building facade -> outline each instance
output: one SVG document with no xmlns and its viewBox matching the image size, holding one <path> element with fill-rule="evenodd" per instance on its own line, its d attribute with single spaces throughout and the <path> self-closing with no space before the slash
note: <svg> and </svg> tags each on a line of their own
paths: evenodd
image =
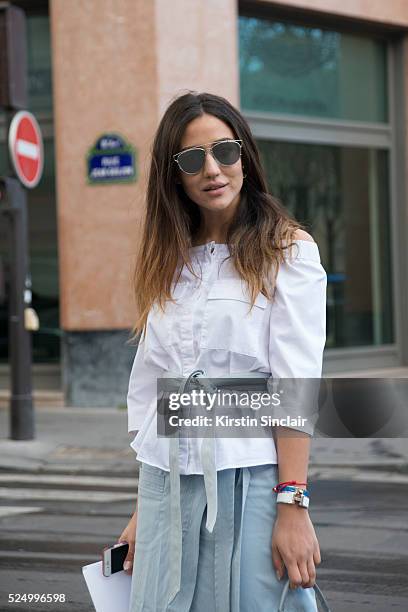
<svg viewBox="0 0 408 612">
<path fill-rule="evenodd" d="M 135 317 L 132 289 L 132 270 L 140 231 L 150 147 L 159 119 L 172 97 L 187 90 L 209 91 L 226 97 L 243 111 L 257 140 L 272 192 L 304 223 L 317 242 L 328 278 L 327 335 L 323 374 L 386 371 L 408 366 L 408 291 L 407 248 L 408 215 L 406 158 L 407 114 L 405 102 L 408 72 L 408 6 L 404 0 L 343 0 L 255 0 L 114 0 L 51 0 L 14 3 L 26 9 L 29 59 L 29 109 L 37 115 L 45 138 L 45 174 L 39 186 L 29 194 L 30 244 L 33 302 L 40 319 L 40 331 L 33 332 L 34 386 L 59 390 L 67 406 L 116 406 L 125 403 L 130 368 L 136 348 L 127 342 Z M 87 173 L 89 155 L 102 135 L 119 134 L 135 151 L 136 181 L 92 184 Z M 1 308 L 0 380 L 3 387 L 7 384 L 7 315 L 5 302 Z M 5 122 L 0 114 L 0 174 L 6 165 Z M 5 229 L 0 226 L 0 257 L 7 261 Z"/>
</svg>

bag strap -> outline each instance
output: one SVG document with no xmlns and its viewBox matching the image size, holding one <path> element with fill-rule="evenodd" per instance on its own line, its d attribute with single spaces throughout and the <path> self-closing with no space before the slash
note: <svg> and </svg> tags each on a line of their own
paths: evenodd
<svg viewBox="0 0 408 612">
<path fill-rule="evenodd" d="M 323 612 L 331 612 L 329 605 L 319 586 L 315 583 L 313 587 L 318 600 L 322 606 Z M 284 612 L 284 605 L 285 601 L 289 588 L 290 581 L 287 580 L 282 593 L 279 605 L 278 612 Z"/>
</svg>

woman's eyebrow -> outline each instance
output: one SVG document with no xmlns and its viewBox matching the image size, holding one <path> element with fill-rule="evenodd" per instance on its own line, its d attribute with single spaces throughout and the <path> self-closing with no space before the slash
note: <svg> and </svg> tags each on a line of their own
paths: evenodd
<svg viewBox="0 0 408 612">
<path fill-rule="evenodd" d="M 181 152 L 189 149 L 203 147 L 206 145 L 202 144 L 198 144 L 196 145 L 191 145 L 183 148 L 179 151 Z M 229 137 L 225 137 L 209 142 L 211 143 L 207 143 L 208 145 L 213 144 L 227 140 L 233 140 L 233 138 Z"/>
</svg>

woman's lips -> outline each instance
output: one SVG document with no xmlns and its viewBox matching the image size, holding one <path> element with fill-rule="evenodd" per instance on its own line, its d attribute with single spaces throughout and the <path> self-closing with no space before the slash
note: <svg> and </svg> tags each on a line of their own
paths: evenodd
<svg viewBox="0 0 408 612">
<path fill-rule="evenodd" d="M 223 194 L 225 189 L 226 189 L 227 184 L 223 186 L 216 189 L 206 190 L 205 193 L 206 193 L 213 197 Z"/>
</svg>

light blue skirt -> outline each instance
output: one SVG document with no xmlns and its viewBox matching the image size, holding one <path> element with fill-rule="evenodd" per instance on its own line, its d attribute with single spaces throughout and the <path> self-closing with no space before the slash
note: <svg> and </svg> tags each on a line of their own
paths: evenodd
<svg viewBox="0 0 408 612">
<path fill-rule="evenodd" d="M 180 487 L 182 522 L 182 547 L 181 588 L 173 600 L 168 604 L 170 565 L 170 485 L 169 472 L 142 462 L 139 477 L 136 541 L 129 612 L 277 612 L 280 598 L 287 576 L 278 582 L 273 568 L 271 547 L 272 531 L 276 515 L 276 496 L 271 489 L 278 481 L 278 466 L 272 464 L 221 470 L 217 472 L 218 513 L 213 532 L 209 533 L 206 528 L 206 496 L 203 475 L 180 475 Z M 289 590 L 285 605 L 285 612 L 317 612 L 314 588 Z"/>
</svg>

